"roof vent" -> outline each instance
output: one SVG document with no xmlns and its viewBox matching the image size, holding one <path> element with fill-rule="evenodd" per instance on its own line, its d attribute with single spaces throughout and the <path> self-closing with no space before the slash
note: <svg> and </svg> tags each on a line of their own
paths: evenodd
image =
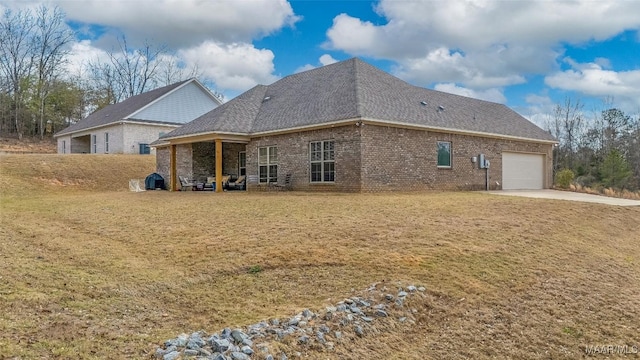
<svg viewBox="0 0 640 360">
<path fill-rule="evenodd" d="M 420 104 L 424 106 L 428 105 L 427 104 L 427 102 L 425 101 L 421 101 Z"/>
<path fill-rule="evenodd" d="M 444 106 L 440 105 L 438 107 L 438 111 L 444 111 L 445 110 Z"/>
<path fill-rule="evenodd" d="M 265 96 L 263 100 L 263 102 L 265 102 L 271 99 L 271 96 Z"/>
</svg>

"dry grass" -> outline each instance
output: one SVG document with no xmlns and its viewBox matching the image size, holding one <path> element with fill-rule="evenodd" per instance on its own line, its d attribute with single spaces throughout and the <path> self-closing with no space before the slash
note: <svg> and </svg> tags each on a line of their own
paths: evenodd
<svg viewBox="0 0 640 360">
<path fill-rule="evenodd" d="M 155 171 L 155 157 L 135 155 L 93 155 L 89 156 L 80 154 L 68 155 L 38 154 L 26 155 L 0 155 L 0 196 L 10 196 L 14 198 L 56 194 L 104 191 L 128 191 L 128 179 L 140 179 Z"/>
<path fill-rule="evenodd" d="M 626 189 L 620 190 L 615 189 L 611 188 L 604 188 L 600 189 L 583 186 L 579 184 L 570 184 L 569 190 L 577 192 L 585 193 L 595 195 L 603 195 L 609 197 L 613 197 L 634 200 L 640 200 L 640 191 L 630 191 Z M 557 190 L 562 190 L 561 188 Z"/>
<path fill-rule="evenodd" d="M 149 157 L 43 156 L 2 156 L 0 168 L 0 314 L 0 358 L 146 358 L 163 341 L 180 333 L 203 329 L 212 333 L 226 326 L 249 324 L 266 318 L 290 316 L 303 308 L 321 308 L 380 281 L 393 286 L 397 281 L 426 286 L 428 297 L 414 300 L 419 322 L 414 326 L 399 326 L 391 322 L 380 324 L 380 334 L 338 344 L 334 353 L 298 348 L 310 358 L 433 358 L 575 358 L 583 355 L 585 344 L 640 345 L 640 246 L 640 209 L 536 199 L 491 196 L 479 193 L 364 194 L 350 195 L 292 193 L 256 194 L 239 192 L 215 193 L 126 192 L 128 178 L 143 177 L 135 172 Z M 62 186 L 64 179 L 79 185 Z"/>
</svg>

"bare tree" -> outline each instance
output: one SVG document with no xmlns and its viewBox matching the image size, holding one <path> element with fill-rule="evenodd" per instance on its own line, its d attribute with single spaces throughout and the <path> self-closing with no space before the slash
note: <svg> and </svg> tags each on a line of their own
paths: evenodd
<svg viewBox="0 0 640 360">
<path fill-rule="evenodd" d="M 630 131 L 632 126 L 632 118 L 619 109 L 615 108 L 610 108 L 602 112 L 602 118 L 604 122 L 603 134 L 604 142 L 604 149 L 606 153 L 619 146 L 619 142 L 624 134 Z"/>
<path fill-rule="evenodd" d="M 36 10 L 35 26 L 34 49 L 36 66 L 37 66 L 36 97 L 38 104 L 38 131 L 40 138 L 44 138 L 45 128 L 45 115 L 46 101 L 55 80 L 62 69 L 61 65 L 65 63 L 69 51 L 66 47 L 74 39 L 74 34 L 65 23 L 65 15 L 59 7 L 55 7 L 50 9 L 43 5 Z"/>
<path fill-rule="evenodd" d="M 156 46 L 145 42 L 141 48 L 131 48 L 125 37 L 118 38 L 118 49 L 108 53 L 108 61 L 96 59 L 87 63 L 87 68 L 92 77 L 91 102 L 98 108 L 119 102 L 129 97 L 142 93 L 158 86 L 164 86 L 188 79 L 200 77 L 201 73 L 197 64 L 189 68 L 179 61 L 177 56 L 166 51 L 166 46 Z M 218 92 L 211 92 L 222 101 L 225 96 Z"/>
<path fill-rule="evenodd" d="M 630 116 L 620 109 L 615 107 L 612 98 L 606 98 L 601 107 L 594 108 L 592 116 L 585 116 L 582 111 L 582 103 L 566 98 L 564 103 L 556 106 L 553 114 L 547 122 L 548 130 L 559 139 L 560 144 L 554 151 L 554 159 L 560 167 L 568 168 L 576 172 L 579 177 L 575 180 L 582 185 L 611 186 L 632 189 L 640 189 L 640 115 Z"/>
<path fill-rule="evenodd" d="M 22 96 L 27 85 L 28 78 L 31 73 L 34 61 L 33 43 L 30 41 L 32 32 L 35 25 L 31 13 L 27 10 L 14 12 L 10 9 L 6 9 L 0 21 L 0 70 L 8 87 L 5 91 L 8 93 L 12 101 L 11 107 L 13 127 L 21 140 L 24 133 L 24 121 L 22 112 L 23 104 Z"/>
<path fill-rule="evenodd" d="M 146 41 L 141 48 L 131 48 L 124 36 L 118 39 L 118 49 L 113 49 L 109 52 L 107 61 L 96 59 L 86 64 L 92 77 L 94 98 L 100 100 L 96 105 L 100 107 L 110 104 L 119 102 L 129 97 L 140 94 L 158 85 L 162 79 L 161 69 L 170 57 L 165 56 L 165 46 L 153 46 Z M 174 75 L 174 70 L 169 70 L 170 77 Z"/>
<path fill-rule="evenodd" d="M 168 85 L 191 78 L 196 78 L 202 76 L 197 63 L 190 68 L 188 70 L 178 59 L 175 55 L 166 55 L 156 59 L 159 63 L 158 74 L 158 85 L 163 86 Z"/>
<path fill-rule="evenodd" d="M 563 105 L 556 105 L 554 112 L 554 122 L 556 133 L 555 135 L 558 139 L 565 140 L 561 142 L 561 149 L 558 150 L 563 154 L 559 158 L 566 161 L 565 167 L 569 168 L 573 168 L 574 164 L 574 154 L 576 147 L 576 141 L 582 129 L 582 112 L 583 106 L 579 100 L 573 101 L 567 97 Z"/>
<path fill-rule="evenodd" d="M 102 108 L 108 105 L 117 103 L 119 100 L 124 98 L 124 93 L 117 79 L 117 75 L 115 73 L 115 69 L 108 63 L 103 63 L 97 60 L 86 63 L 91 77 L 90 85 L 86 86 L 87 89 L 90 107 L 94 110 Z"/>
<path fill-rule="evenodd" d="M 185 67 L 185 65 L 179 61 L 179 58 L 174 54 L 168 55 L 167 54 L 158 57 L 159 67 L 158 86 L 164 86 L 192 78 L 201 78 L 202 74 L 197 63 L 189 68 Z M 224 101 L 224 93 L 209 89 L 214 96 L 222 102 Z"/>
</svg>

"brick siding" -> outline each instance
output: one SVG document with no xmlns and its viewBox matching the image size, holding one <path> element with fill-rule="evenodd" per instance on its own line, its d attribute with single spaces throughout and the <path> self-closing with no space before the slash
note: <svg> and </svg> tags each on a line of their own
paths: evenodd
<svg viewBox="0 0 640 360">
<path fill-rule="evenodd" d="M 278 179 L 280 183 L 289 172 L 292 176 L 292 186 L 293 190 L 310 191 L 325 191 L 356 192 L 360 191 L 360 129 L 352 125 L 283 135 L 267 136 L 253 139 L 246 147 L 247 155 L 247 176 L 258 178 L 258 148 L 265 146 L 278 146 Z M 335 170 L 336 174 L 334 183 L 320 184 L 310 184 L 310 141 L 334 140 Z M 255 183 L 248 183 L 248 191 L 255 191 L 265 190 L 266 186 Z"/>
<path fill-rule="evenodd" d="M 205 182 L 208 177 L 215 177 L 215 142 L 199 142 L 193 144 L 193 178 L 200 182 Z M 232 175 L 237 178 L 238 172 L 238 153 L 245 150 L 245 144 L 237 143 L 229 143 L 223 142 L 223 175 Z"/>
<path fill-rule="evenodd" d="M 166 188 L 169 188 L 170 184 L 170 147 L 160 147 L 156 149 L 156 172 L 161 175 L 164 179 Z"/>
<path fill-rule="evenodd" d="M 281 183 L 287 173 L 292 173 L 292 189 L 302 191 L 366 192 L 441 190 L 485 190 L 485 169 L 480 169 L 477 162 L 473 163 L 471 158 L 483 153 L 491 163 L 489 171 L 490 189 L 500 189 L 502 182 L 502 155 L 504 151 L 543 154 L 546 162 L 545 187 L 549 187 L 552 182 L 552 145 L 510 140 L 372 125 L 368 124 L 361 127 L 349 125 L 295 133 L 254 138 L 246 146 L 248 177 L 256 182 L 248 182 L 248 191 L 260 191 L 268 188 L 263 184 L 258 184 L 258 148 L 265 146 L 278 146 L 278 176 Z M 193 143 L 193 152 L 191 145 L 179 145 L 177 153 L 178 161 L 178 174 L 203 179 L 214 174 L 214 143 Z M 312 141 L 333 140 L 335 155 L 335 183 L 311 184 L 310 177 L 309 145 Z M 223 173 L 237 175 L 238 152 L 245 150 L 245 144 L 223 143 Z M 437 141 L 451 141 L 452 167 L 447 169 L 437 167 Z M 158 171 L 168 182 L 168 168 L 169 148 L 160 148 L 158 152 Z"/>
<path fill-rule="evenodd" d="M 500 189 L 502 182 L 502 151 L 509 151 L 545 154 L 550 169 L 552 146 L 534 143 L 437 132 L 370 125 L 364 125 L 362 129 L 362 192 L 369 192 L 403 190 L 484 190 L 486 186 L 486 171 L 470 160 L 482 153 L 492 162 L 489 171 L 489 183 L 491 189 Z M 452 160 L 452 168 L 437 168 L 437 144 L 438 140 L 451 142 Z M 546 187 L 551 183 L 551 174 L 547 174 Z"/>
<path fill-rule="evenodd" d="M 179 176 L 184 176 L 188 178 L 193 178 L 193 157 L 192 144 L 182 144 L 176 146 L 177 174 Z M 170 168 L 170 146 L 165 147 L 156 148 L 156 172 L 164 178 L 166 187 L 169 188 L 171 183 Z M 178 188 L 181 182 L 177 181 Z"/>
</svg>

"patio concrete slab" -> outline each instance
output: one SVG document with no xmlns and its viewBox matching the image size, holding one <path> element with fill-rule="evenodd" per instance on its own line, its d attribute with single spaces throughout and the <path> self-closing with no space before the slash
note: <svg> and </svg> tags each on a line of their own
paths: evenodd
<svg viewBox="0 0 640 360">
<path fill-rule="evenodd" d="M 546 190 L 511 190 L 491 191 L 488 193 L 496 195 L 516 196 L 547 199 L 562 200 L 596 203 L 619 206 L 640 206 L 640 201 L 636 200 L 624 199 L 589 194 L 566 191 L 563 191 L 544 189 Z"/>
</svg>

